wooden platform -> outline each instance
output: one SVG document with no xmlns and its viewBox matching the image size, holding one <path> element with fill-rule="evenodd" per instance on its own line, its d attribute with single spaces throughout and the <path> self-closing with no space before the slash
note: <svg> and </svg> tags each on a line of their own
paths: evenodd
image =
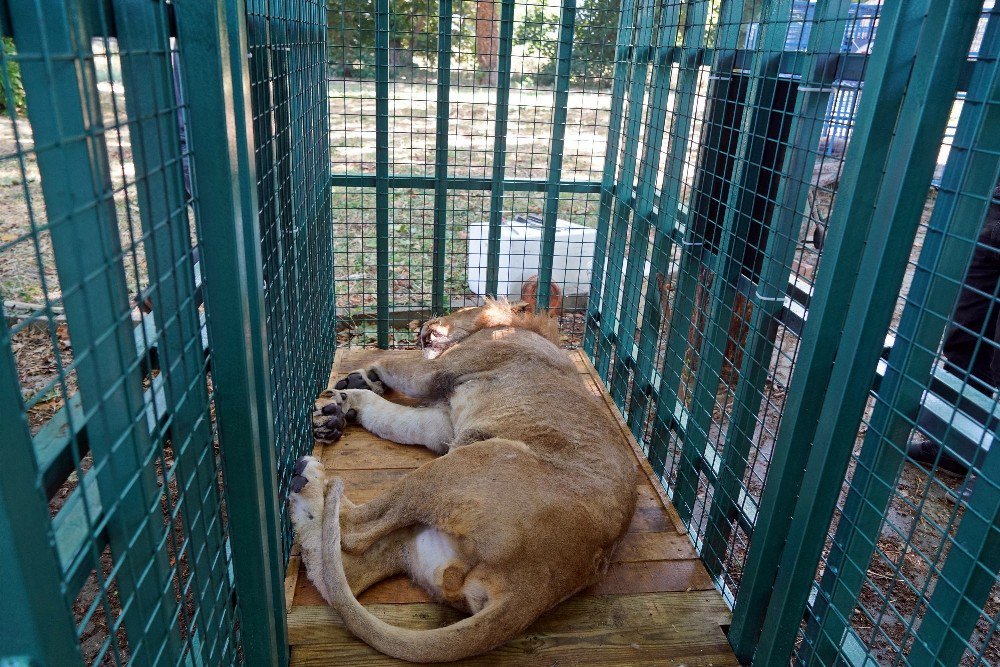
<svg viewBox="0 0 1000 667">
<path fill-rule="evenodd" d="M 571 353 L 581 373 L 597 395 L 601 395 L 629 438 L 646 475 L 639 483 L 639 501 L 631 527 L 605 580 L 543 615 L 523 636 L 488 654 L 454 664 L 469 665 L 601 665 L 670 665 L 701 666 L 737 665 L 721 626 L 729 623 L 730 613 L 696 555 L 677 516 L 583 353 Z M 350 634 L 304 576 L 298 557 L 293 555 L 286 581 L 289 639 L 292 665 L 374 665 L 405 664 L 378 653 Z M 379 439 L 353 425 L 337 443 L 316 449 L 328 468 L 345 479 L 348 498 L 363 503 L 386 489 L 391 482 L 435 456 L 423 448 L 402 446 Z M 433 628 L 459 619 L 456 611 L 431 602 L 424 592 L 401 576 L 378 584 L 359 598 L 376 615 L 393 624 L 415 628 Z M 361 365 L 361 351 L 343 350 L 338 352 L 332 375 L 335 380 Z"/>
</svg>

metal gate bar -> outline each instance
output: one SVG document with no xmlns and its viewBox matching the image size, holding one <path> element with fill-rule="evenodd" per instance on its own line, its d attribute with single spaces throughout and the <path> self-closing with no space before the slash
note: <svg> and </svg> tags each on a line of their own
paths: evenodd
<svg viewBox="0 0 1000 667">
<path fill-rule="evenodd" d="M 981 9 L 966 2 L 932 2 L 929 11 L 936 20 L 926 23 L 915 46 L 912 76 L 927 85 L 907 88 L 881 179 L 868 213 L 871 221 L 865 241 L 856 254 L 850 248 L 863 238 L 842 221 L 832 223 L 827 259 L 830 267 L 819 274 L 811 309 L 842 319 L 843 328 L 828 329 L 809 322 L 803 335 L 804 350 L 833 343 L 831 333 L 843 332 L 837 352 L 837 363 L 826 370 L 829 375 L 828 389 L 818 394 L 806 393 L 813 400 L 825 396 L 811 438 L 790 440 L 789 445 L 809 453 L 792 519 L 778 504 L 788 507 L 787 497 L 779 501 L 773 495 L 776 479 L 769 480 L 760 512 L 787 532 L 778 570 L 768 558 L 755 556 L 774 549 L 754 533 L 747 572 L 769 581 L 771 572 L 777 573 L 755 658 L 766 664 L 790 653 L 807 601 L 818 560 L 868 396 L 857 388 L 866 386 L 881 353 L 880 344 L 888 327 L 923 206 L 922 198 L 912 196 L 932 180 L 940 138 L 945 132 L 953 100 L 935 91 L 956 89 L 968 49 L 954 47 L 971 43 Z M 733 619 L 749 619 L 748 609 L 738 602 Z M 847 297 L 847 309 L 838 309 L 833 291 Z M 857 190 L 844 190 L 856 196 L 866 187 L 859 181 Z M 863 98 L 860 113 L 862 123 L 868 111 Z M 794 477 L 801 473 L 787 469 L 781 472 Z M 744 634 L 754 623 L 743 622 Z M 808 447 L 819 441 L 824 447 Z"/>
<path fill-rule="evenodd" d="M 938 196 L 885 373 L 844 508 L 812 612 L 808 636 L 818 659 L 829 662 L 844 634 L 862 584 L 892 492 L 884 480 L 896 480 L 904 461 L 905 445 L 913 428 L 912 419 L 903 416 L 918 414 L 924 387 L 909 378 L 930 378 L 946 320 L 940 317 L 929 317 L 926 313 L 948 313 L 956 301 L 975 243 L 967 240 L 976 238 L 989 202 L 968 194 L 977 191 L 988 192 L 997 179 L 1000 132 L 996 129 L 1000 120 L 1000 68 L 995 58 L 977 62 L 952 148 L 954 156 L 949 160 Z M 981 51 L 996 54 L 1000 25 L 996 8 L 991 17 Z M 932 622 L 929 615 L 925 621 L 929 629 Z"/>
<path fill-rule="evenodd" d="M 829 54 L 839 43 L 846 27 L 846 2 L 821 0 L 815 7 L 817 25 L 810 31 L 809 56 L 802 61 L 799 83 L 795 91 L 795 107 L 791 112 L 790 140 L 782 164 L 776 168 L 783 177 L 775 190 L 773 211 L 756 285 L 748 298 L 751 320 L 738 382 L 732 404 L 732 411 L 721 455 L 721 462 L 706 531 L 703 555 L 707 569 L 714 576 L 720 575 L 734 517 L 741 509 L 747 493 L 743 481 L 773 353 L 779 320 L 789 279 L 792 275 L 792 263 L 806 213 L 806 201 L 810 184 L 803 175 L 813 173 L 821 131 L 833 84 Z"/>
</svg>

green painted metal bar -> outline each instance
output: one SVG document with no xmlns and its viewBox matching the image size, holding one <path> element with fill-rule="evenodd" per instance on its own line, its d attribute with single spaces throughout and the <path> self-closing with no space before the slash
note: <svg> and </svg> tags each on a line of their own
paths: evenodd
<svg viewBox="0 0 1000 667">
<path fill-rule="evenodd" d="M 468 189 L 490 190 L 490 212 L 488 232 L 486 291 L 488 295 L 496 296 L 498 285 L 501 226 L 503 218 L 503 197 L 505 190 L 513 191 L 513 180 L 505 179 L 506 161 L 506 149 L 511 77 L 511 65 L 515 0 L 501 0 L 501 12 L 499 38 L 495 128 L 492 161 L 492 178 L 481 187 L 473 187 Z M 451 179 L 448 186 L 453 189 L 463 189 L 459 180 Z M 541 192 L 547 186 L 547 182 L 539 180 L 538 185 Z"/>
<path fill-rule="evenodd" d="M 666 455 L 670 429 L 682 430 L 679 425 L 684 419 L 678 401 L 677 388 L 683 375 L 684 357 L 690 323 L 687 316 L 693 311 L 698 272 L 702 264 L 704 239 L 700 238 L 696 217 L 711 217 L 703 208 L 717 200 L 710 192 L 713 182 L 726 187 L 727 170 L 732 168 L 728 147 L 733 141 L 733 128 L 739 125 L 746 93 L 744 76 L 733 74 L 733 55 L 740 38 L 740 25 L 743 14 L 743 4 L 734 0 L 721 7 L 717 46 L 706 101 L 704 125 L 698 154 L 699 178 L 688 199 L 688 208 L 670 320 L 667 329 L 667 350 L 660 376 L 660 384 L 655 403 L 655 415 L 649 450 L 658 466 L 663 467 L 660 457 Z M 669 261 L 674 245 L 672 239 L 678 224 L 682 206 L 681 196 L 698 83 L 698 71 L 690 59 L 681 68 L 676 89 L 678 104 L 660 201 L 660 226 L 664 231 L 656 241 L 656 246 L 662 249 L 658 264 L 665 280 L 669 277 Z M 692 40 L 704 41 L 704 15 L 690 26 L 701 31 Z"/>
<path fill-rule="evenodd" d="M 557 70 L 551 129 L 551 136 L 548 169 L 548 180 L 543 211 L 543 228 L 536 299 L 537 308 L 546 309 L 549 305 L 560 192 L 559 184 L 561 180 L 566 127 L 567 112 L 576 10 L 576 0 L 562 0 L 557 58 Z"/>
<path fill-rule="evenodd" d="M 798 495 L 807 452 L 801 442 L 812 442 L 821 400 L 827 388 L 837 345 L 819 334 L 839 331 L 849 302 L 849 289 L 827 290 L 822 299 L 812 298 L 809 318 L 799 352 L 761 504 L 728 636 L 738 658 L 748 661 L 752 658 L 777 569 L 777 565 L 791 521 L 790 500 Z M 839 189 L 848 196 L 839 199 L 830 222 L 831 236 L 840 236 L 848 243 L 842 249 L 828 241 L 824 261 L 831 279 L 835 272 L 842 284 L 851 285 L 857 275 L 856 264 L 873 221 L 872 217 L 879 180 L 886 164 L 896 121 L 899 116 L 917 46 L 917 38 L 931 0 L 886 5 L 880 17 L 879 36 L 867 73 L 867 94 L 862 97 Z M 844 235 L 849 226 L 851 235 Z"/>
<path fill-rule="evenodd" d="M 1000 488 L 996 485 L 1000 477 L 1000 447 L 992 447 L 978 471 L 977 482 L 962 519 L 917 631 L 908 659 L 913 665 L 959 665 L 968 646 L 968 639 L 972 634 L 994 587 L 1000 566 Z"/>
<path fill-rule="evenodd" d="M 390 37 L 390 0 L 375 0 L 376 128 L 376 274 L 377 346 L 384 349 L 388 347 L 388 326 L 390 299 L 390 265 L 389 239 L 390 203 L 388 182 L 389 168 L 389 59 Z"/>
<path fill-rule="evenodd" d="M 504 179 L 501 174 L 498 179 L 454 176 L 449 176 L 445 180 L 447 190 L 491 191 L 496 183 L 502 207 L 502 197 L 505 192 L 545 192 L 550 184 L 546 179 Z M 435 176 L 407 175 L 389 175 L 388 180 L 388 189 L 434 189 L 437 182 Z M 375 175 L 357 174 L 331 174 L 330 179 L 330 187 L 364 187 L 373 188 L 377 185 Z M 563 181 L 558 183 L 559 192 L 575 194 L 595 194 L 601 191 L 601 181 Z M 504 172 L 502 164 L 494 166 L 494 172 Z M 506 138 L 499 142 L 505 144 Z M 502 155 L 505 148 L 500 150 Z"/>
<path fill-rule="evenodd" d="M 827 560 L 829 567 L 821 580 L 807 633 L 818 659 L 829 661 L 839 651 L 838 639 L 843 636 L 865 577 L 893 490 L 885 480 L 897 480 L 915 416 L 919 410 L 925 386 L 913 378 L 930 378 L 946 321 L 943 317 L 926 317 L 926 313 L 944 314 L 952 312 L 975 244 L 989 202 L 973 193 L 990 192 L 997 179 L 1000 150 L 1000 65 L 994 56 L 978 60 L 930 221 L 879 392 L 859 456 L 859 460 Z M 980 53 L 995 54 L 1000 50 L 1000 8 L 990 14 Z"/>
<path fill-rule="evenodd" d="M 642 164 L 639 170 L 639 186 L 636 196 L 636 220 L 644 229 L 638 233 L 634 253 L 630 248 L 629 272 L 626 276 L 624 331 L 635 331 L 643 278 L 647 279 L 642 320 L 637 350 L 632 395 L 627 412 L 628 425 L 637 439 L 643 440 L 650 395 L 652 391 L 652 373 L 661 314 L 659 308 L 662 296 L 657 289 L 657 276 L 666 276 L 669 272 L 669 252 L 664 252 L 663 243 L 669 237 L 662 234 L 660 228 L 661 217 L 654 214 L 654 200 L 656 196 L 656 179 L 666 126 L 667 104 L 670 96 L 674 65 L 678 49 L 678 35 L 682 34 L 681 45 L 687 45 L 692 25 L 690 20 L 682 27 L 680 23 L 681 2 L 663 7 L 660 12 L 660 23 L 654 67 L 653 101 Z M 649 230 L 651 226 L 656 230 L 648 277 L 644 275 L 646 249 L 649 242 Z M 675 122 L 685 122 L 678 117 L 685 114 L 685 109 L 678 109 L 675 101 L 672 115 Z M 626 368 L 623 362 L 612 377 L 626 374 Z M 700 30 L 704 22 L 693 18 Z M 664 169 L 664 179 L 669 169 Z M 636 264 L 636 257 L 643 260 Z"/>
<path fill-rule="evenodd" d="M 796 91 L 796 105 L 793 111 L 788 148 L 779 172 L 782 177 L 774 198 L 775 204 L 763 257 L 758 285 L 748 299 L 752 312 L 740 375 L 721 457 L 720 482 L 716 485 L 701 555 L 711 576 L 720 575 L 735 512 L 739 511 L 739 496 L 754 436 L 774 348 L 779 316 L 782 308 L 802 225 L 807 216 L 807 202 L 811 180 L 817 156 L 817 150 L 832 89 L 834 69 L 828 65 L 840 48 L 851 6 L 849 0 L 819 0 L 814 11 L 814 26 L 811 31 L 807 51 L 812 55 L 804 61 L 801 82 Z"/>
<path fill-rule="evenodd" d="M 70 334 L 74 342 L 76 373 L 89 433 L 97 483 L 105 506 L 117 505 L 107 521 L 113 561 L 120 567 L 116 579 L 123 606 L 123 620 L 132 659 L 138 666 L 180 654 L 180 638 L 176 620 L 176 600 L 162 599 L 160 591 L 169 588 L 172 575 L 160 520 L 160 496 L 154 466 L 156 448 L 145 425 L 140 366 L 134 344 L 121 247 L 93 60 L 56 57 L 52 54 L 74 54 L 90 50 L 88 27 L 61 2 L 48 0 L 38 6 L 21 4 L 8 7 L 19 54 L 38 54 L 20 62 L 52 242 Z M 45 21 L 35 12 L 44 9 Z"/>
<path fill-rule="evenodd" d="M 202 618 L 201 630 L 206 633 L 214 631 L 215 596 L 227 583 L 217 578 L 211 562 L 224 551 L 220 500 L 212 456 L 204 456 L 215 447 L 208 416 L 209 399 L 203 371 L 204 361 L 185 191 L 182 157 L 178 134 L 177 98 L 169 46 L 169 22 L 165 6 L 114 0 L 123 82 L 125 86 L 131 143 L 153 311 L 157 316 L 157 357 L 170 420 L 171 439 L 174 462 L 171 471 L 184 495 L 179 502 L 186 540 L 185 559 L 193 578 L 193 595 Z M 219 644 L 200 642 L 201 658 L 211 665 L 222 657 L 206 652 Z"/>
<path fill-rule="evenodd" d="M 646 129 L 635 197 L 631 241 L 628 247 L 622 302 L 618 318 L 619 334 L 612 375 L 611 394 L 617 404 L 623 405 L 628 388 L 629 369 L 638 362 L 647 372 L 652 360 L 633 358 L 640 297 L 644 279 L 651 223 L 653 215 L 656 184 L 661 157 L 672 71 L 674 49 L 680 27 L 680 3 L 661 7 L 656 43 L 649 56 L 653 63 L 653 86 L 647 107 Z M 643 394 L 635 390 L 632 395 L 633 403 Z M 634 427 L 633 430 L 641 440 L 641 430 Z"/>
<path fill-rule="evenodd" d="M 245 4 L 238 2 L 186 2 L 175 5 L 191 121 L 190 130 L 201 241 L 214 251 L 202 256 L 208 329 L 213 351 L 212 368 L 220 449 L 225 483 L 232 557 L 240 607 L 254 612 L 241 614 L 240 629 L 244 659 L 251 664 L 286 665 L 288 660 L 287 633 L 284 621 L 284 574 L 282 564 L 269 365 L 263 303 L 263 280 L 256 197 L 254 152 L 250 135 L 249 81 L 246 69 Z"/>
<path fill-rule="evenodd" d="M 673 419 L 673 408 L 666 408 L 670 403 L 669 393 L 661 379 L 660 386 L 654 390 L 652 367 L 663 314 L 660 310 L 664 296 L 656 278 L 660 276 L 665 290 L 669 281 L 670 267 L 681 204 L 680 194 L 696 95 L 698 71 L 682 65 L 678 74 L 669 147 L 660 190 L 661 194 L 655 223 L 656 227 L 639 339 L 638 366 L 635 375 L 636 385 L 628 412 L 629 423 L 636 436 L 645 428 L 650 402 L 647 397 L 652 395 L 656 415 L 649 447 L 649 459 L 657 474 L 663 474 L 665 465 L 666 429 Z M 744 6 L 737 0 L 724 0 L 718 11 L 718 27 L 712 36 L 706 29 L 707 15 L 690 10 L 682 38 L 681 53 L 688 53 L 705 43 L 704 51 L 715 59 L 708 100 L 718 99 L 717 85 L 727 85 L 730 77 L 723 73 L 731 69 L 732 58 L 726 54 L 735 49 L 739 38 L 739 26 Z M 710 35 L 718 48 L 709 48 L 707 42 Z M 719 125 L 709 120 L 708 126 Z M 710 103 L 713 112 L 716 103 Z"/>
<path fill-rule="evenodd" d="M 751 66 L 747 97 L 750 112 L 743 116 L 732 175 L 727 179 L 735 186 L 729 188 L 722 220 L 705 220 L 706 227 L 717 226 L 717 240 L 711 239 L 716 253 L 706 261 L 708 285 L 700 276 L 701 287 L 707 294 L 705 326 L 697 352 L 697 363 L 678 468 L 674 504 L 682 521 L 687 522 L 692 517 L 698 488 L 698 472 L 702 466 L 715 411 L 731 322 L 735 315 L 734 304 L 741 275 L 753 269 L 746 262 L 755 250 L 748 241 L 755 236 L 752 228 L 759 226 L 758 238 L 766 233 L 767 210 L 774 197 L 772 171 L 780 164 L 790 127 L 797 86 L 779 78 L 780 54 L 786 40 L 787 22 L 793 7 L 792 0 L 777 0 L 767 5 L 759 23 L 758 44 Z"/>
<path fill-rule="evenodd" d="M 444 304 L 448 191 L 448 160 L 451 70 L 452 28 L 453 9 L 452 0 L 439 0 L 438 31 L 438 42 L 435 167 L 432 278 L 432 313 L 436 316 L 443 314 L 446 309 Z"/>
<path fill-rule="evenodd" d="M 652 35 L 655 24 L 655 0 L 639 0 L 636 40 L 632 50 L 632 63 L 628 84 L 628 107 L 625 124 L 625 139 L 621 167 L 613 188 L 613 210 L 610 221 L 607 261 L 603 268 L 603 293 L 601 297 L 601 312 L 600 333 L 594 355 L 594 366 L 605 376 L 611 359 L 612 352 L 618 353 L 618 314 L 620 294 L 631 215 L 630 201 L 632 196 L 638 159 L 639 138 L 642 127 L 648 68 L 652 53 Z M 618 401 L 619 408 L 623 407 L 620 397 Z M 594 273 L 599 269 L 595 263 Z"/>
<path fill-rule="evenodd" d="M 733 54 L 740 38 L 739 28 L 744 9 L 741 3 L 733 2 L 726 5 L 721 15 L 716 58 L 709 82 L 702 134 L 697 161 L 699 173 L 688 200 L 688 212 L 667 333 L 666 354 L 661 371 L 659 391 L 656 397 L 655 417 L 649 447 L 655 461 L 666 456 L 672 427 L 680 438 L 686 438 L 686 408 L 680 400 L 689 332 L 698 317 L 695 300 L 706 251 L 705 225 L 725 213 L 720 206 L 726 199 L 733 162 L 731 146 L 737 144 L 747 91 L 747 77 L 733 72 Z M 672 154 L 661 200 L 661 207 L 675 228 L 682 203 L 680 199 L 687 152 L 686 139 L 684 152 Z M 689 64 L 681 73 L 680 91 L 693 99 L 697 94 L 698 71 Z M 690 122 L 693 113 L 689 112 L 675 131 L 683 138 L 691 131 Z M 664 238 L 662 244 L 672 253 L 672 243 Z M 693 461 L 688 463 L 689 469 L 697 464 Z M 684 449 L 681 453 L 688 454 L 692 449 Z M 698 20 L 704 24 L 706 16 Z"/>
<path fill-rule="evenodd" d="M 41 476 L 35 461 L 32 442 L 22 399 L 16 364 L 11 351 L 11 339 L 5 318 L 0 318 L 0 415 L 0 442 L 4 443 L 4 461 L 0 468 L 0 570 L 3 574 L 3 593 L 0 597 L 0 615 L 5 620 L 0 627 L 1 662 L 22 655 L 26 664 L 55 665 L 81 664 L 82 660 L 69 602 L 61 589 L 62 571 L 51 543 L 52 530 L 46 498 L 41 489 Z"/>
<path fill-rule="evenodd" d="M 595 348 L 597 333 L 602 318 L 603 306 L 602 300 L 604 271 L 609 234 L 623 116 L 624 100 L 637 8 L 637 0 L 623 0 L 616 38 L 615 67 L 613 77 L 608 136 L 600 192 L 597 229 L 595 235 L 595 252 L 592 265 L 591 282 L 583 344 L 586 353 L 596 363 Z M 594 365 L 601 377 L 606 378 L 608 368 Z"/>
<path fill-rule="evenodd" d="M 659 387 L 654 392 L 651 362 L 656 353 L 662 315 L 660 311 L 663 296 L 656 278 L 661 277 L 664 290 L 669 282 L 671 257 L 673 253 L 681 206 L 680 196 L 696 99 L 698 71 L 691 65 L 697 61 L 688 59 L 680 68 L 677 79 L 670 140 L 661 186 L 649 280 L 646 286 L 644 311 L 639 343 L 640 369 L 634 374 L 638 391 L 634 391 L 628 417 L 634 431 L 644 429 L 649 409 L 653 407 L 656 415 L 649 444 L 649 459 L 659 475 L 665 468 L 669 425 L 674 421 L 673 397 L 661 374 Z M 729 98 L 732 63 L 730 53 L 737 46 L 743 5 L 736 0 L 725 0 L 719 9 L 719 22 L 714 37 L 717 48 L 711 51 L 716 60 L 713 64 L 706 116 L 710 131 L 721 124 L 720 120 L 711 121 L 723 104 L 714 100 Z M 682 52 L 690 52 L 708 43 L 710 35 L 706 29 L 707 14 L 705 9 L 689 5 L 690 14 L 683 31 Z M 706 137 L 713 142 L 717 137 L 709 133 Z M 679 325 L 667 333 L 677 333 Z M 652 407 L 646 395 L 652 399 Z"/>
<path fill-rule="evenodd" d="M 810 313 L 802 341 L 802 352 L 821 346 L 835 349 L 837 363 L 823 369 L 829 377 L 821 403 L 817 393 L 805 392 L 811 401 L 820 402 L 817 423 L 807 438 L 785 441 L 781 432 L 775 451 L 784 443 L 791 449 L 808 452 L 804 473 L 798 473 L 800 493 L 789 518 L 787 496 L 779 509 L 773 494 L 782 488 L 771 479 L 764 493 L 760 517 L 767 517 L 771 526 L 782 525 L 786 539 L 777 568 L 751 568 L 770 544 L 752 539 L 746 577 L 765 577 L 774 584 L 754 658 L 765 664 L 786 659 L 793 647 L 824 544 L 824 540 L 853 448 L 869 392 L 856 389 L 868 385 L 880 356 L 925 200 L 912 194 L 929 188 L 962 67 L 979 19 L 979 7 L 960 0 L 932 2 L 928 13 L 936 19 L 924 22 L 914 53 L 911 80 L 922 84 L 907 88 L 884 170 L 871 188 L 860 185 L 846 205 L 835 206 L 827 246 L 827 267 L 819 273 Z M 870 221 L 841 217 L 866 189 L 876 190 L 873 208 L 867 212 Z M 858 228 L 869 229 L 860 253 L 847 252 L 859 238 Z M 858 126 L 873 109 L 863 99 Z M 859 158 L 855 142 L 848 150 L 848 163 Z M 835 307 L 836 298 L 847 298 L 847 311 Z M 820 355 L 813 355 L 806 371 L 812 370 Z M 889 47 L 897 44 L 891 29 Z M 790 396 L 798 385 L 793 375 Z M 845 177 L 842 188 L 855 184 Z"/>
</svg>

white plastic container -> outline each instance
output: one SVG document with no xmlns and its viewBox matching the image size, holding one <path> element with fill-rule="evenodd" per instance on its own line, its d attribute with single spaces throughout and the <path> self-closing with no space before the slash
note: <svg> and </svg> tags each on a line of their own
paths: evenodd
<svg viewBox="0 0 1000 667">
<path fill-rule="evenodd" d="M 525 217 L 519 216 L 512 220 L 504 219 L 501 224 L 497 296 L 519 298 L 522 284 L 529 278 L 538 274 L 543 230 L 543 222 L 540 216 L 529 215 Z M 552 280 L 566 296 L 589 293 L 596 234 L 596 230 L 562 220 L 557 220 L 552 273 Z M 486 282 L 489 230 L 488 221 L 470 226 L 468 233 L 468 278 L 470 290 L 477 295 L 486 294 Z"/>
</svg>

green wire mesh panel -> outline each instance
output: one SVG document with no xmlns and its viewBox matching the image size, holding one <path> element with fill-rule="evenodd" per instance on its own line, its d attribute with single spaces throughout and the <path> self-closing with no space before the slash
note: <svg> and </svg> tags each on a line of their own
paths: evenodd
<svg viewBox="0 0 1000 667">
<path fill-rule="evenodd" d="M 294 461 L 313 449 L 310 416 L 315 395 L 326 386 L 334 352 L 333 252 L 330 207 L 327 96 L 326 3 L 313 0 L 286 0 L 282 2 L 251 0 L 247 3 L 247 33 L 264 282 L 265 307 L 278 465 L 278 498 L 286 498 Z M 284 557 L 288 558 L 293 539 L 285 505 L 281 503 Z"/>
<path fill-rule="evenodd" d="M 38 639 L 25 655 L 47 642 L 67 650 L 48 664 L 71 664 L 81 658 L 89 664 L 216 664 L 237 662 L 240 641 L 213 417 L 214 404 L 199 265 L 199 197 L 187 175 L 190 155 L 182 127 L 189 126 L 170 4 L 159 2 L 70 2 L 40 0 L 5 3 L 4 49 L 0 59 L 3 117 L 0 123 L 0 294 L 3 300 L 0 359 L 4 461 L 2 479 L 4 553 L 19 555 L 19 570 L 3 568 L 4 649 Z M 52 588 L 56 591 L 32 609 L 17 606 L 18 590 Z M 18 632 L 31 612 L 46 619 L 42 638 Z M 47 539 L 31 553 L 17 531 Z M 36 509 L 37 523 L 23 523 Z"/>
<path fill-rule="evenodd" d="M 905 268 L 902 291 L 895 305 L 882 357 L 873 373 L 877 385 L 867 403 L 815 581 L 815 595 L 800 630 L 796 659 L 805 664 L 863 663 L 867 656 L 881 665 L 905 660 L 914 665 L 1000 665 L 1000 580 L 1000 453 L 994 443 L 997 430 L 997 321 L 1000 212 L 1000 10 L 992 1 L 983 4 L 966 70 L 968 89 L 951 112 L 957 122 L 940 185 L 924 206 Z"/>
<path fill-rule="evenodd" d="M 343 344 L 405 347 L 416 345 L 415 323 L 437 313 L 478 302 L 486 295 L 501 295 L 559 307 L 568 344 L 579 340 L 590 277 L 604 150 L 610 118 L 611 82 L 618 11 L 618 0 L 527 2 L 511 0 L 351 0 L 330 9 L 332 185 L 339 338 Z"/>
<path fill-rule="evenodd" d="M 738 655 L 757 664 L 780 664 L 790 655 L 806 664 L 996 664 L 997 654 L 996 472 L 991 466 L 995 382 L 967 378 L 944 360 L 958 347 L 987 359 L 995 347 L 997 268 L 987 211 L 997 180 L 996 72 L 996 10 L 993 1 L 900 3 L 775 0 L 771 2 L 636 0 L 622 5 L 595 263 L 584 345 L 669 491 L 715 582 L 735 608 L 730 638 Z M 983 303 L 978 324 L 952 317 L 958 293 Z M 942 469 L 944 465 L 974 470 L 955 478 Z M 978 259 L 965 279 L 974 246 Z"/>
<path fill-rule="evenodd" d="M 596 262 L 605 269 L 595 273 L 584 343 L 637 438 L 643 442 L 653 467 L 664 476 L 679 512 L 700 549 L 708 570 L 731 602 L 739 584 L 786 397 L 832 201 L 835 196 L 880 4 L 835 2 L 659 2 L 638 0 L 624 8 L 615 83 L 613 132 L 605 174 Z"/>
</svg>

